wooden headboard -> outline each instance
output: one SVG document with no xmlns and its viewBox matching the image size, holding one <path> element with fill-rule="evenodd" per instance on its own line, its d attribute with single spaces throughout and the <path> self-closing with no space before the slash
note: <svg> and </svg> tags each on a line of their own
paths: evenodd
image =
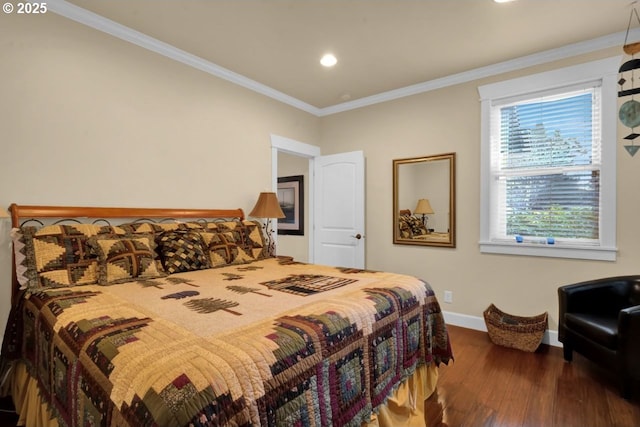
<svg viewBox="0 0 640 427">
<path fill-rule="evenodd" d="M 11 204 L 9 210 L 12 221 L 12 227 L 19 227 L 25 221 L 43 218 L 69 219 L 90 222 L 90 220 L 107 219 L 127 219 L 131 220 L 150 219 L 172 219 L 179 220 L 188 218 L 193 219 L 237 218 L 241 220 L 245 219 L 243 209 L 185 209 L 163 208 L 131 208 L 109 207 L 83 207 L 23 205 Z M 12 253 L 12 301 L 15 301 L 19 288 L 15 266 L 15 257 Z"/>
</svg>

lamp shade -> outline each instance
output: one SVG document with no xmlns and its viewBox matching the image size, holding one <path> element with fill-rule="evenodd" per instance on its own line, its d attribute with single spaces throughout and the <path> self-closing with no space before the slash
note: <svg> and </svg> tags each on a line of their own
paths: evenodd
<svg viewBox="0 0 640 427">
<path fill-rule="evenodd" d="M 434 214 L 434 212 L 432 208 L 428 199 L 419 199 L 416 207 L 414 211 L 415 214 Z"/>
<path fill-rule="evenodd" d="M 253 209 L 248 215 L 257 218 L 284 218 L 285 215 L 280 207 L 276 194 L 273 192 L 261 192 L 259 197 Z"/>
</svg>

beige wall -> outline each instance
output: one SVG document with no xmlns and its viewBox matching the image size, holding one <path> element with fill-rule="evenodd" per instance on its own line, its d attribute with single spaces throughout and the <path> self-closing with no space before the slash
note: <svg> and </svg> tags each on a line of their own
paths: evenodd
<svg viewBox="0 0 640 427">
<path fill-rule="evenodd" d="M 320 119 L 53 14 L 21 18 L 2 14 L 0 18 L 0 130 L 0 207 L 10 203 L 188 207 L 240 207 L 249 212 L 259 192 L 271 185 L 270 133 L 320 146 L 325 154 L 363 149 L 366 159 L 366 205 L 367 267 L 416 275 L 430 282 L 441 299 L 443 290 L 453 290 L 453 305 L 443 304 L 447 311 L 478 318 L 492 301 L 505 311 L 526 315 L 549 311 L 551 329 L 557 327 L 557 285 L 600 276 L 636 273 L 640 250 L 640 228 L 637 223 L 640 158 L 631 158 L 623 148 L 621 140 L 608 142 L 618 145 L 618 261 L 602 262 L 479 254 L 479 231 L 480 117 L 477 85 L 577 62 L 572 60 L 494 78 L 463 84 Z M 457 152 L 457 249 L 392 245 L 392 159 Z M 4 282 L 0 297 L 0 330 L 4 327 L 9 305 L 10 263 L 7 221 L 0 220 L 0 276 Z M 583 57 L 580 61 L 620 54 L 618 49 Z"/>
<path fill-rule="evenodd" d="M 446 88 L 324 118 L 321 129 L 323 154 L 360 149 L 364 150 L 366 158 L 366 202 L 367 268 L 391 270 L 418 276 L 431 283 L 442 303 L 444 289 L 453 291 L 453 304 L 443 304 L 443 310 L 481 319 L 483 310 L 491 303 L 513 314 L 530 315 L 548 310 L 550 329 L 557 329 L 557 286 L 571 282 L 612 275 L 639 273 L 637 261 L 640 257 L 640 229 L 636 219 L 640 206 L 637 186 L 640 181 L 640 157 L 632 158 L 624 151 L 622 140 L 604 142 L 618 145 L 618 261 L 606 262 L 484 254 L 479 253 L 480 167 L 480 108 L 478 86 L 490 82 L 603 57 L 619 55 L 620 50 L 609 50 L 577 59 Z M 457 245 L 456 249 L 392 245 L 392 159 L 437 154 L 456 151 L 457 161 L 456 192 L 457 214 Z"/>
<path fill-rule="evenodd" d="M 319 119 L 311 115 L 56 15 L 50 13 L 39 16 L 0 15 L 0 207 L 11 203 L 69 205 L 219 208 L 243 208 L 246 214 L 251 210 L 259 193 L 271 185 L 271 134 L 283 135 L 314 144 L 319 141 Z M 8 221 L 0 221 L 0 276 L 2 283 L 0 294 L 0 330 L 4 330 L 9 306 L 10 284 L 10 257 L 8 237 Z"/>
</svg>

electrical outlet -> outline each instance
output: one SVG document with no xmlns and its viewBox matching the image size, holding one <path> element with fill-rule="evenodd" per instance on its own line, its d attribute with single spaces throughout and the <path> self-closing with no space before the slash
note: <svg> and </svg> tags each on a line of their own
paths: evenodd
<svg viewBox="0 0 640 427">
<path fill-rule="evenodd" d="M 453 294 L 452 291 L 444 291 L 444 302 L 447 303 L 452 303 L 453 298 Z"/>
</svg>

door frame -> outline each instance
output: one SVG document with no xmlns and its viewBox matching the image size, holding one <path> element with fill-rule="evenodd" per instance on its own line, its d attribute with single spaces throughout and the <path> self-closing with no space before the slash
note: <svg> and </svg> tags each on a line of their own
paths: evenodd
<svg viewBox="0 0 640 427">
<path fill-rule="evenodd" d="M 314 178 L 313 173 L 315 162 L 314 158 L 321 155 L 320 147 L 304 143 L 288 138 L 273 134 L 271 134 L 271 164 L 272 162 L 271 185 L 272 191 L 277 192 L 278 164 L 278 153 L 280 152 L 296 156 L 307 158 L 309 163 L 308 166 L 309 173 L 308 180 L 308 196 L 306 197 L 308 202 L 307 216 L 308 222 L 308 242 L 309 246 L 308 251 L 308 259 L 309 263 L 313 263 L 315 258 L 314 248 L 315 234 L 314 209 Z M 271 219 L 271 225 L 273 230 L 275 230 L 274 237 L 277 246 L 277 219 Z"/>
</svg>

